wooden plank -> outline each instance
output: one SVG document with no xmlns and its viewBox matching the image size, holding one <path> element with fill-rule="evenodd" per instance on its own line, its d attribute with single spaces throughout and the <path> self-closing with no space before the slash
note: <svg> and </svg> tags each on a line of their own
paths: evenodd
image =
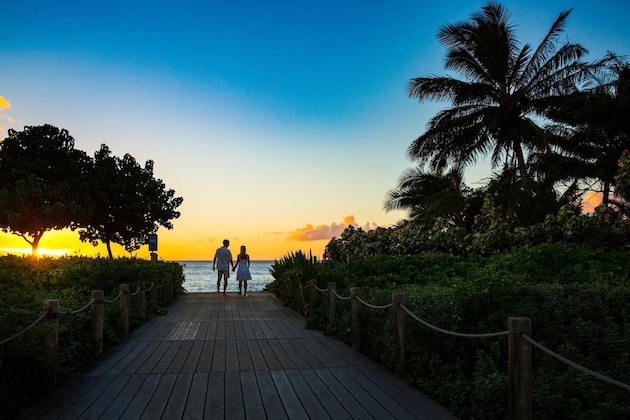
<svg viewBox="0 0 630 420">
<path fill-rule="evenodd" d="M 225 371 L 226 365 L 226 341 L 222 340 L 215 341 L 213 357 L 212 362 L 212 366 L 211 371 Z"/>
<path fill-rule="evenodd" d="M 246 417 L 243 402 L 243 397 L 240 379 L 240 373 L 236 371 L 225 371 L 225 380 L 224 384 L 225 390 L 225 415 L 227 419 L 237 419 Z"/>
<path fill-rule="evenodd" d="M 268 366 L 259 346 L 258 340 L 246 340 L 248 351 L 252 360 L 253 366 L 255 370 L 268 370 Z"/>
<path fill-rule="evenodd" d="M 172 389 L 166 406 L 163 413 L 162 418 L 169 419 L 181 419 L 185 410 L 193 377 L 193 375 L 188 373 L 186 374 L 180 374 L 176 375 L 175 383 Z"/>
<path fill-rule="evenodd" d="M 329 369 L 316 369 L 315 372 L 324 384 L 343 406 L 352 416 L 354 418 L 359 418 L 363 419 L 370 418 L 374 418 L 354 397 L 332 374 Z"/>
<path fill-rule="evenodd" d="M 309 386 L 307 382 L 298 370 L 287 370 L 285 373 L 293 389 L 310 418 L 323 419 L 331 418 L 325 408 L 319 400 L 317 396 Z"/>
<path fill-rule="evenodd" d="M 253 371 L 247 372 L 240 371 L 240 378 L 243 395 L 243 400 L 245 413 L 245 417 L 249 420 L 262 420 L 267 418 L 265 414 L 264 406 L 261 397 L 259 390 L 255 373 Z"/>
<path fill-rule="evenodd" d="M 130 380 L 131 376 L 117 376 L 115 377 L 111 376 L 112 380 L 104 391 L 103 390 L 94 402 L 89 408 L 82 413 L 81 418 L 89 419 L 94 418 L 98 418 L 102 413 L 106 413 Z"/>
<path fill-rule="evenodd" d="M 258 387 L 265 410 L 267 418 L 272 419 L 279 419 L 288 418 L 283 406 L 282 402 L 277 392 L 272 378 L 269 371 L 256 371 L 256 376 Z"/>
<path fill-rule="evenodd" d="M 170 346 L 171 342 L 165 342 L 157 342 L 157 346 L 155 349 L 134 373 L 145 374 L 150 374 L 157 364 L 161 359 Z"/>
<path fill-rule="evenodd" d="M 280 343 L 280 342 L 285 340 L 272 339 L 268 340 L 268 341 L 271 348 L 281 365 L 283 369 L 295 369 L 296 365 Z"/>
<path fill-rule="evenodd" d="M 193 344 L 193 341 L 181 341 L 180 346 L 176 354 L 174 354 L 171 362 L 166 371 L 166 373 L 180 373 L 183 367 L 187 360 Z M 168 357 L 168 353 L 166 356 Z"/>
<path fill-rule="evenodd" d="M 203 350 L 204 342 L 196 340 L 192 342 L 190 350 L 186 359 L 181 369 L 181 373 L 193 373 L 197 371 L 197 367 L 201 358 L 201 355 Z"/>
<path fill-rule="evenodd" d="M 307 369 L 311 367 L 309 364 L 295 348 L 291 344 L 292 340 L 288 339 L 284 340 L 279 340 L 279 344 L 281 345 L 285 352 L 291 359 L 293 363 L 297 369 Z"/>
<path fill-rule="evenodd" d="M 234 327 L 234 321 L 226 321 L 225 324 L 225 339 L 228 340 L 234 340 L 236 339 Z"/>
<path fill-rule="evenodd" d="M 203 419 L 204 417 L 206 394 L 208 386 L 208 373 L 194 373 L 192 379 L 190 389 L 182 418 L 188 420 Z"/>
<path fill-rule="evenodd" d="M 154 376 L 160 376 L 160 379 L 152 395 L 140 417 L 141 420 L 153 420 L 162 417 L 173 387 L 178 376 L 174 374 L 164 374 L 162 375 L 151 375 Z"/>
<path fill-rule="evenodd" d="M 244 339 L 246 338 L 242 320 L 236 320 L 238 321 L 234 321 L 234 338 L 238 340 Z"/>
<path fill-rule="evenodd" d="M 212 362 L 214 354 L 214 347 L 215 341 L 203 341 L 203 348 L 201 352 L 197 366 L 197 372 L 210 372 L 212 369 Z"/>
<path fill-rule="evenodd" d="M 270 373 L 281 401 L 289 418 L 307 418 L 308 416 L 301 402 L 291 384 L 285 372 L 283 371 L 270 371 Z"/>
<path fill-rule="evenodd" d="M 308 363 L 309 367 L 315 369 L 325 367 L 318 358 L 317 358 L 302 344 L 301 340 L 288 340 L 290 344 L 299 355 Z"/>
<path fill-rule="evenodd" d="M 144 381 L 120 418 L 126 418 L 135 419 L 140 418 L 151 398 L 155 390 L 158 386 L 162 375 L 140 375 L 144 377 Z"/>
<path fill-rule="evenodd" d="M 369 394 L 341 368 L 329 369 L 332 374 L 359 403 L 364 408 L 373 416 L 378 419 L 389 418 L 395 418 L 374 398 L 376 397 Z"/>
<path fill-rule="evenodd" d="M 225 372 L 214 371 L 209 373 L 208 380 L 208 385 L 206 395 L 205 414 L 205 418 L 212 419 L 225 419 L 224 406 L 225 401 L 224 386 L 224 376 Z"/>
<path fill-rule="evenodd" d="M 133 376 L 127 376 L 117 377 L 120 379 L 128 378 L 128 380 L 122 389 L 105 411 L 104 410 L 98 420 L 113 420 L 123 418 L 122 415 L 133 400 L 144 382 L 146 377 L 145 375 L 135 375 Z"/>
<path fill-rule="evenodd" d="M 66 410 L 60 414 L 65 418 L 80 418 L 82 413 L 89 408 L 107 388 L 112 381 L 114 377 L 110 376 L 100 377 L 99 379 L 88 388 L 85 388 L 85 392 L 81 393 L 81 397 L 76 399 Z"/>
<path fill-rule="evenodd" d="M 313 369 L 308 369 L 306 370 L 300 370 L 299 372 L 315 395 L 323 407 L 325 407 L 327 413 L 331 418 L 344 420 L 353 418 L 350 414 L 344 407 L 344 406 L 335 396 L 327 385 L 321 379 Z"/>
<path fill-rule="evenodd" d="M 240 356 L 237 350 L 237 344 L 235 339 L 225 340 L 225 371 L 240 371 Z"/>
<path fill-rule="evenodd" d="M 258 340 L 258 344 L 267 364 L 269 370 L 275 370 L 282 369 L 282 366 L 278 359 L 274 353 L 268 340 Z"/>
<path fill-rule="evenodd" d="M 117 353 L 116 356 L 101 364 L 95 369 L 88 374 L 91 376 L 99 376 L 107 374 L 112 375 L 116 375 L 121 374 L 126 367 L 136 359 L 139 357 L 144 357 L 146 349 L 150 342 L 129 342 L 125 347 L 124 351 Z"/>
<path fill-rule="evenodd" d="M 180 349 L 182 341 L 174 341 L 170 342 L 166 341 L 169 345 L 164 352 L 160 359 L 155 365 L 151 371 L 154 374 L 167 373 L 169 367 L 175 357 Z"/>
<path fill-rule="evenodd" d="M 246 371 L 250 371 L 254 370 L 254 366 L 247 344 L 246 340 L 235 340 L 236 346 L 236 354 L 238 355 L 240 368 L 239 369 L 241 372 Z"/>
</svg>

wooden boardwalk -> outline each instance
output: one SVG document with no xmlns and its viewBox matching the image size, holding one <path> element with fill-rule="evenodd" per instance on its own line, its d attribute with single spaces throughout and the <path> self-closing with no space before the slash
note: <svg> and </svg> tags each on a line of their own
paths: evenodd
<svg viewBox="0 0 630 420">
<path fill-rule="evenodd" d="M 450 412 L 417 390 L 410 388 L 384 368 L 342 343 L 303 327 L 303 319 L 268 293 L 258 292 L 245 297 L 234 294 L 222 295 L 203 293 L 181 295 L 168 309 L 168 315 L 155 317 L 134 333 L 130 339 L 105 355 L 103 359 L 82 378 L 74 381 L 24 413 L 20 418 L 27 419 L 281 419 L 372 419 L 455 419 Z"/>
</svg>

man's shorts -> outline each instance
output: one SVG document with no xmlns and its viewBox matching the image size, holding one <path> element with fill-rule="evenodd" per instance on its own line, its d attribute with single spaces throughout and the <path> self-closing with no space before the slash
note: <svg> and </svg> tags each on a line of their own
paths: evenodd
<svg viewBox="0 0 630 420">
<path fill-rule="evenodd" d="M 228 279 L 229 277 L 229 269 L 227 270 L 218 270 L 218 276 L 219 278 L 223 278 Z"/>
</svg>

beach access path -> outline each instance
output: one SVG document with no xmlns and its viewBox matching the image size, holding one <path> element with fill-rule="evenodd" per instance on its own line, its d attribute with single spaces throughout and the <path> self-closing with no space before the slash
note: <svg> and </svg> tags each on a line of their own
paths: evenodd
<svg viewBox="0 0 630 420">
<path fill-rule="evenodd" d="M 418 390 L 409 387 L 388 370 L 346 345 L 315 331 L 304 328 L 304 318 L 287 308 L 270 293 L 253 291 L 246 297 L 231 292 L 225 296 L 214 293 L 189 293 L 179 296 L 169 307 L 166 315 L 154 317 L 133 333 L 130 339 L 108 352 L 84 377 L 72 381 L 24 413 L 22 419 L 263 419 L 389 419 L 455 419 L 450 412 Z"/>
</svg>

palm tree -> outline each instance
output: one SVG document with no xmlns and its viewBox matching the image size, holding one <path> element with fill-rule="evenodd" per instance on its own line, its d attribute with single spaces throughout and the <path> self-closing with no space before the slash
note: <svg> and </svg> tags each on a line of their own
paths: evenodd
<svg viewBox="0 0 630 420">
<path fill-rule="evenodd" d="M 438 216 L 448 219 L 454 225 L 470 229 L 476 215 L 481 208 L 482 198 L 478 200 L 470 200 L 474 195 L 472 191 L 467 188 L 463 182 L 461 171 L 455 171 L 442 175 L 423 171 L 421 167 L 407 168 L 400 176 L 397 187 L 388 191 L 383 208 L 387 212 L 401 210 L 408 211 L 410 221 L 432 224 Z"/>
<path fill-rule="evenodd" d="M 412 142 L 407 151 L 409 157 L 435 171 L 466 167 L 490 153 L 493 169 L 500 165 L 520 177 L 526 185 L 531 176 L 527 162 L 528 152 L 544 146 L 544 132 L 534 119 L 544 117 L 549 98 L 575 91 L 579 85 L 587 83 L 590 72 L 602 63 L 586 64 L 580 60 L 587 52 L 583 45 L 567 43 L 556 49 L 571 9 L 560 13 L 535 51 L 528 43 L 520 48 L 508 11 L 497 2 L 490 2 L 468 20 L 454 24 L 447 24 L 440 29 L 437 38 L 447 48 L 446 68 L 462 75 L 465 81 L 448 76 L 434 76 L 413 78 L 408 85 L 408 95 L 419 100 L 449 100 L 452 106 L 437 113 L 428 123 L 425 133 Z"/>
</svg>

